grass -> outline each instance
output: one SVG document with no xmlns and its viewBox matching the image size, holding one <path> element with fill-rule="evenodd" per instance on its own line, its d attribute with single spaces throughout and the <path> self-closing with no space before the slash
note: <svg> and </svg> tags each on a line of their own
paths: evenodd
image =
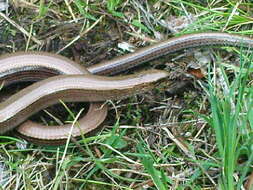
<svg viewBox="0 0 253 190">
<path fill-rule="evenodd" d="M 219 185 L 220 189 L 233 189 L 235 188 L 240 189 L 246 173 L 249 169 L 248 166 L 252 161 L 251 138 L 252 140 L 251 129 L 252 119 L 249 114 L 252 103 L 253 90 L 246 85 L 249 80 L 249 74 L 251 64 L 242 60 L 241 57 L 241 67 L 238 73 L 237 72 L 235 78 L 231 83 L 229 80 L 223 69 L 221 69 L 222 73 L 221 78 L 223 81 L 223 90 L 217 86 L 217 79 L 212 80 L 209 76 L 209 87 L 208 91 L 211 107 L 211 114 L 207 121 L 213 128 L 215 132 L 217 148 L 218 148 L 218 154 L 221 161 L 220 166 L 222 169 L 222 173 Z M 242 166 L 237 167 L 240 159 L 245 153 L 247 150 L 248 163 L 245 168 Z M 234 175 L 235 172 L 244 173 L 244 175 L 239 174 L 240 178 L 237 182 Z M 243 72 L 244 67 L 246 64 L 247 71 Z"/>
<path fill-rule="evenodd" d="M 251 78 L 252 66 L 250 65 L 251 55 L 244 56 L 243 51 L 232 48 L 195 50 L 187 53 L 170 55 L 136 69 L 135 71 L 151 68 L 160 68 L 170 70 L 172 82 L 188 80 L 187 66 L 196 63 L 201 64 L 201 60 L 194 53 L 200 53 L 202 58 L 213 61 L 212 67 L 208 69 L 205 61 L 202 66 L 207 73 L 201 83 L 205 90 L 192 80 L 195 88 L 173 97 L 166 96 L 164 85 L 148 93 L 131 97 L 125 100 L 111 102 L 108 117 L 102 129 L 91 135 L 76 141 L 71 139 L 65 146 L 53 147 L 22 143 L 11 135 L 1 136 L 0 163 L 0 183 L 2 189 L 133 189 L 137 190 L 144 189 L 177 189 L 181 190 L 242 189 L 252 171 L 252 134 L 253 122 Z M 125 41 L 137 47 L 144 46 L 174 36 L 203 31 L 221 31 L 251 36 L 253 32 L 252 27 L 252 15 L 253 3 L 249 1 L 203 1 L 177 0 L 143 1 L 132 0 L 86 1 L 81 0 L 37 1 L 18 0 L 20 1 L 9 1 L 10 6 L 7 12 L 0 12 L 0 46 L 1 54 L 14 51 L 44 51 L 57 52 L 79 62 L 84 66 L 119 56 L 125 52 L 117 46 L 119 42 Z M 68 116 L 62 122 L 76 121 L 81 110 L 62 104 Z M 40 112 L 36 117 L 43 121 L 48 121 Z M 216 66 L 217 62 L 224 67 Z"/>
</svg>

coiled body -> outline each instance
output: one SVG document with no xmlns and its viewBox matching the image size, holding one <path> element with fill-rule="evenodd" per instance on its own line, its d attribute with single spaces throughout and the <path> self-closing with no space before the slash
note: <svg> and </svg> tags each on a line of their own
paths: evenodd
<svg viewBox="0 0 253 190">
<path fill-rule="evenodd" d="M 76 64 L 67 59 L 49 54 L 43 54 L 33 52 L 29 53 L 11 54 L 0 58 L 0 80 L 4 81 L 6 85 L 19 81 L 39 80 L 49 77 L 51 78 L 35 84 L 27 88 L 16 94 L 5 102 L 0 105 L 0 132 L 4 132 L 18 125 L 28 118 L 32 114 L 40 109 L 55 103 L 60 99 L 68 101 L 101 101 L 108 99 L 119 99 L 129 95 L 145 91 L 153 88 L 156 83 L 157 83 L 168 75 L 167 72 L 154 70 L 135 75 L 124 77 L 119 77 L 113 78 L 83 75 L 75 76 L 63 76 L 50 77 L 57 74 L 82 74 L 87 71 L 80 66 L 71 67 Z M 253 49 L 253 40 L 250 38 L 223 33 L 200 33 L 198 34 L 191 34 L 169 39 L 169 40 L 141 49 L 133 53 L 105 62 L 86 68 L 91 73 L 101 75 L 111 75 L 128 69 L 166 54 L 175 52 L 186 48 L 190 48 L 208 46 L 235 46 Z M 47 140 L 56 140 L 60 138 L 66 138 L 66 133 L 58 135 L 55 130 Z M 31 125 L 30 129 L 28 125 L 23 124 L 24 134 L 31 132 L 35 126 Z M 31 93 L 35 93 L 36 97 L 28 104 L 26 99 Z M 37 132 L 27 135 L 35 138 L 40 138 L 42 131 L 39 136 Z M 85 80 L 92 81 L 92 91 L 85 81 Z M 23 109 L 18 109 L 14 102 L 18 102 Z M 97 127 L 92 127 L 88 130 L 83 130 L 83 134 Z M 81 87 L 76 89 L 79 84 L 79 80 L 83 81 Z M 104 87 L 110 86 L 110 90 L 105 92 Z M 89 98 L 80 97 L 82 94 L 87 94 Z M 41 62 L 41 56 L 49 57 Z M 58 91 L 59 84 L 63 90 Z M 108 84 L 114 82 L 115 87 Z M 50 90 L 50 93 L 45 93 L 46 89 Z M 37 105 L 31 109 L 33 103 Z M 115 81 L 120 81 L 117 86 Z M 80 131 L 74 134 L 80 135 Z M 53 63 L 57 64 L 52 68 Z M 61 60 L 58 65 L 58 59 Z M 8 105 L 14 105 L 9 108 Z M 42 77 L 40 73 L 44 73 Z M 39 90 L 41 87 L 43 90 Z"/>
</svg>

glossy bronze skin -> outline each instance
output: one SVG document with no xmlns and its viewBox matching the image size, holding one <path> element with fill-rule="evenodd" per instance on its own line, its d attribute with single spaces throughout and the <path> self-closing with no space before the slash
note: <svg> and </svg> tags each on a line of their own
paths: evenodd
<svg viewBox="0 0 253 190">
<path fill-rule="evenodd" d="M 47 78 L 52 77 L 42 82 L 36 83 L 11 97 L 5 102 L 0 105 L 0 132 L 2 133 L 18 125 L 27 119 L 30 115 L 43 108 L 58 102 L 58 98 L 67 101 L 102 101 L 108 99 L 118 99 L 153 88 L 155 84 L 167 76 L 168 72 L 153 70 L 139 74 L 123 77 L 113 77 L 113 78 L 94 76 L 90 76 L 83 67 L 61 56 L 47 53 L 29 52 L 31 53 L 17 53 L 5 55 L 0 58 L 0 79 L 7 85 L 21 81 L 35 81 Z M 175 52 L 183 49 L 190 48 L 208 46 L 233 46 L 253 49 L 253 39 L 237 35 L 222 33 L 199 33 L 197 34 L 191 34 L 173 38 L 139 50 L 133 53 L 86 68 L 90 73 L 100 75 L 111 75 L 136 66 L 140 64 L 154 59 L 166 54 Z M 66 126 L 66 131 L 62 130 L 58 135 L 57 125 L 51 132 L 47 131 L 50 127 L 45 127 L 45 130 L 36 124 L 29 121 L 22 124 L 19 130 L 23 135 L 43 141 L 43 139 L 48 140 L 66 139 L 66 134 L 70 129 L 70 125 Z M 85 116 L 85 119 L 79 121 L 80 125 L 85 122 L 84 126 L 81 130 L 77 129 L 73 133 L 75 137 L 82 133 L 84 134 L 96 128 L 104 119 L 106 115 L 106 108 L 98 109 L 99 104 L 91 104 L 90 108 L 88 112 L 88 116 L 97 116 L 93 125 L 89 118 Z M 32 93 L 34 97 L 29 104 L 26 100 Z M 86 99 L 79 95 L 86 94 L 94 99 Z M 114 87 L 108 84 L 116 81 L 120 82 Z M 51 77 L 60 74 L 66 74 L 71 76 L 61 76 Z M 92 83 L 93 89 L 88 85 L 86 80 Z M 79 86 L 78 80 L 81 80 L 83 87 Z M 110 86 L 110 91 L 103 89 Z M 48 89 L 51 93 L 47 94 Z M 86 75 L 77 75 L 86 73 Z M 74 74 L 79 76 L 73 76 Z"/>
</svg>

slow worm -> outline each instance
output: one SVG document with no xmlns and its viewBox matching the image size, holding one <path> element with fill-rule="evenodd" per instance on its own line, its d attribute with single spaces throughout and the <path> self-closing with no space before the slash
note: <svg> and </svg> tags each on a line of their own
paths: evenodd
<svg viewBox="0 0 253 190">
<path fill-rule="evenodd" d="M 32 109 L 36 111 L 54 103 L 61 99 L 69 101 L 76 101 L 77 94 L 87 94 L 91 96 L 87 99 L 79 97 L 78 101 L 101 101 L 107 99 L 117 99 L 139 92 L 143 92 L 142 88 L 145 86 L 144 90 L 150 89 L 158 82 L 169 74 L 162 71 L 154 70 L 131 76 L 112 78 L 86 75 L 80 76 L 56 76 L 34 84 L 19 92 L 0 105 L 0 131 L 4 132 L 18 125 L 27 119 L 31 114 L 35 113 Z M 191 34 L 173 38 L 139 50 L 133 53 L 86 68 L 93 74 L 104 75 L 111 75 L 136 66 L 140 64 L 154 59 L 166 54 L 175 52 L 183 49 L 190 48 L 208 46 L 235 46 L 253 49 L 253 39 L 237 35 L 222 33 L 200 33 L 196 34 Z M 21 59 L 17 58 L 13 59 L 15 56 L 11 54 L 4 57 L 6 59 L 10 59 L 10 63 L 13 62 L 15 66 L 6 64 L 6 67 L 0 68 L 1 77 L 8 84 L 16 80 L 7 80 L 13 77 L 18 73 L 29 81 L 30 71 L 41 71 L 48 70 L 47 77 L 51 76 L 51 67 L 42 67 L 38 64 L 40 63 L 38 53 L 19 54 L 25 58 L 29 56 L 34 56 L 35 61 L 29 65 Z M 67 138 L 62 135 L 56 137 L 56 132 L 51 135 L 50 140 L 56 140 L 62 138 Z M 32 94 L 30 93 L 35 93 L 31 102 L 27 103 L 26 99 Z M 92 88 L 83 81 L 87 80 L 93 84 L 94 89 L 89 89 Z M 116 81 L 120 81 L 118 86 L 113 87 L 108 84 L 112 83 L 116 85 Z M 29 133 L 33 129 L 28 127 L 25 133 Z M 105 86 L 110 87 L 109 92 L 104 89 Z M 52 61 L 48 60 L 47 65 L 51 65 Z M 50 89 L 50 94 L 46 93 L 47 89 Z M 37 107 L 30 108 L 33 103 Z M 38 133 L 38 138 L 42 135 Z M 65 67 L 64 63 L 60 65 Z M 79 79 L 83 82 L 79 83 Z M 36 78 L 36 73 L 33 77 Z M 77 84 L 78 89 L 75 88 Z M 61 82 L 66 81 L 66 83 Z"/>
<path fill-rule="evenodd" d="M 4 83 L 4 86 L 7 87 L 11 84 L 19 82 L 32 81 L 36 81 L 49 78 L 50 77 L 62 74 L 90 74 L 85 68 L 78 64 L 62 56 L 49 53 L 41 52 L 19 52 L 17 53 L 7 54 L 0 57 L 0 83 Z M 17 130 L 22 137 L 28 140 L 42 144 L 52 144 L 53 140 L 55 144 L 61 143 L 61 140 L 67 139 L 67 135 L 71 128 L 71 124 L 67 124 L 60 126 L 45 126 L 39 123 L 34 122 L 30 121 L 26 121 L 19 126 Z M 79 127 L 74 127 L 72 132 L 78 136 L 80 135 L 80 131 L 87 133 L 92 130 L 98 127 L 104 120 L 107 114 L 107 106 L 100 103 L 91 103 L 87 112 L 85 116 L 78 121 Z"/>
</svg>

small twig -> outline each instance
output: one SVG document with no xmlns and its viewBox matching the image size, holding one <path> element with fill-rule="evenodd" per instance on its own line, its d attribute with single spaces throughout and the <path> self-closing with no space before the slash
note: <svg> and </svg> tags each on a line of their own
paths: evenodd
<svg viewBox="0 0 253 190">
<path fill-rule="evenodd" d="M 40 11 L 39 10 L 40 7 L 32 3 L 28 2 L 24 0 L 12 0 L 12 4 L 13 3 L 15 7 L 22 8 L 31 9 L 36 11 Z M 59 17 L 63 16 L 63 14 L 52 9 L 48 7 L 48 11 L 52 13 L 58 18 L 61 18 Z"/>
<path fill-rule="evenodd" d="M 64 124 L 61 120 L 46 110 L 43 110 L 45 113 L 53 119 L 54 119 L 57 124 L 62 125 Z"/>
<path fill-rule="evenodd" d="M 75 42 L 78 40 L 84 35 L 88 32 L 99 23 L 104 16 L 101 16 L 99 19 L 88 28 L 84 31 L 82 32 L 77 36 L 70 42 L 65 46 L 59 50 L 57 51 L 57 55 L 58 54 L 70 46 Z"/>
<path fill-rule="evenodd" d="M 26 52 L 28 50 L 31 39 L 33 27 L 33 25 L 31 25 L 30 30 L 29 36 L 26 44 L 26 50 L 25 48 Z"/>
<path fill-rule="evenodd" d="M 184 152 L 187 156 L 193 159 L 195 159 L 195 156 L 190 152 L 186 146 L 187 145 L 185 145 L 176 138 L 169 130 L 170 129 L 164 128 L 162 128 L 167 134 L 172 141 Z"/>
<path fill-rule="evenodd" d="M 241 0 L 237 2 L 232 11 L 232 12 L 229 17 L 225 25 L 222 30 L 222 32 L 224 32 L 228 25 L 231 20 L 236 13 L 236 9 L 237 10 L 239 5 L 240 5 L 242 0 Z"/>
<path fill-rule="evenodd" d="M 2 17 L 12 25 L 15 27 L 21 32 L 29 38 L 30 38 L 36 43 L 39 45 L 42 45 L 42 42 L 41 41 L 37 39 L 28 32 L 21 26 L 19 25 L 11 19 L 6 15 L 1 12 L 0 13 L 0 17 Z"/>
<path fill-rule="evenodd" d="M 67 7 L 75 23 L 77 23 L 77 21 L 72 9 L 68 0 L 64 0 Z"/>
</svg>

